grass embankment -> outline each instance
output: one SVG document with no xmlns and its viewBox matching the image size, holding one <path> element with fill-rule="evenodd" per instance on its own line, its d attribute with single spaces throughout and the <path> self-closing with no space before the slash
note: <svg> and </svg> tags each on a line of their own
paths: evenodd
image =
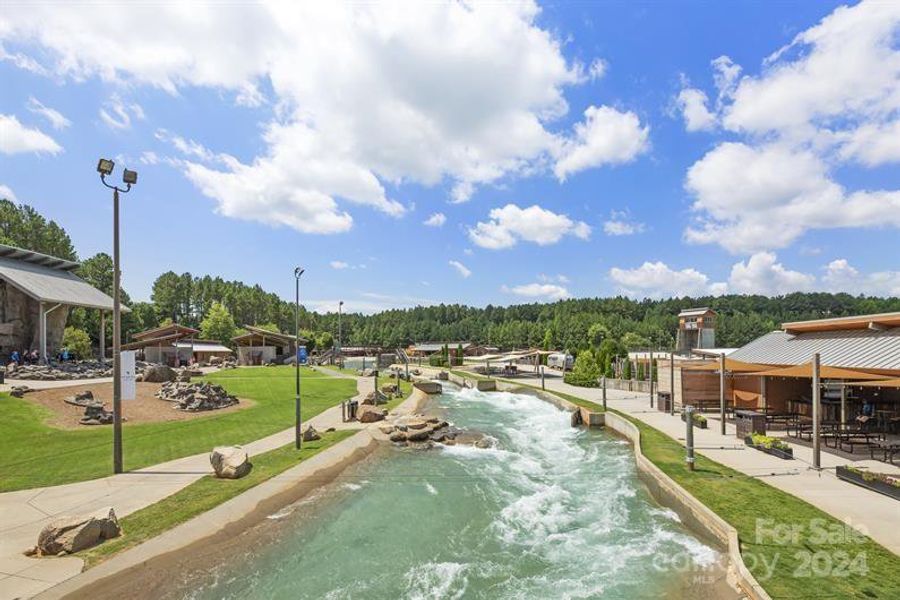
<svg viewBox="0 0 900 600">
<path fill-rule="evenodd" d="M 608 409 L 633 423 L 641 431 L 641 450 L 645 456 L 686 490 L 737 530 L 745 563 L 762 586 L 775 599 L 817 599 L 832 598 L 891 599 L 900 598 L 900 558 L 868 537 L 853 536 L 842 522 L 801 499 L 698 454 L 693 472 L 686 467 L 684 446 L 659 430 L 619 411 Z M 583 407 L 602 412 L 602 405 L 554 389 L 553 393 Z M 458 375 L 476 379 L 485 377 L 465 372 L 454 372 Z M 541 387 L 510 380 L 503 381 L 535 389 Z M 782 537 L 771 534 L 793 532 Z"/>
<path fill-rule="evenodd" d="M 245 368 L 216 372 L 205 379 L 224 386 L 231 394 L 256 401 L 253 407 L 226 414 L 215 414 L 182 421 L 143 424 L 126 422 L 123 427 L 124 467 L 128 471 L 207 451 L 217 445 L 245 444 L 291 427 L 294 421 L 294 370 L 289 366 Z M 79 430 L 65 430 L 47 426 L 50 411 L 28 401 L 1 394 L 0 399 L 0 492 L 62 484 L 102 477 L 112 473 L 112 426 L 85 427 Z M 302 373 L 302 417 L 304 421 L 356 394 L 356 380 L 333 377 L 304 369 Z M 129 403 L 123 402 L 126 418 Z"/>
<path fill-rule="evenodd" d="M 399 397 L 395 396 L 383 407 L 392 410 L 406 399 L 407 399 L 412 392 L 413 387 L 411 382 L 401 379 L 400 382 L 400 393 Z M 389 375 L 393 372 L 383 369 L 379 371 L 378 386 L 380 388 L 387 384 L 397 384 L 397 378 Z M 336 372 L 356 377 L 357 373 L 357 369 L 341 368 L 335 365 L 320 365 L 319 368 L 327 369 Z"/>
<path fill-rule="evenodd" d="M 264 482 L 356 433 L 354 430 L 342 430 L 322 434 L 322 439 L 312 442 L 305 442 L 299 452 L 290 444 L 250 458 L 254 469 L 246 476 L 238 480 L 218 479 L 211 475 L 202 478 L 163 500 L 120 519 L 123 535 L 77 554 L 84 559 L 87 567 L 91 567 L 115 554 L 140 544 L 223 503 Z"/>
</svg>

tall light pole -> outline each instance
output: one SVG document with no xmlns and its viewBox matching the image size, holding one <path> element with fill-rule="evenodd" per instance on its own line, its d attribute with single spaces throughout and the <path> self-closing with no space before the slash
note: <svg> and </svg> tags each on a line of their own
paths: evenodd
<svg viewBox="0 0 900 600">
<path fill-rule="evenodd" d="M 342 325 L 341 320 L 342 312 L 342 308 L 344 301 L 339 301 L 338 320 L 338 340 L 337 344 L 338 358 L 338 362 L 339 368 L 343 369 L 342 350 Z"/>
<path fill-rule="evenodd" d="M 300 267 L 296 267 L 294 272 L 295 278 L 295 379 L 296 385 L 295 392 L 295 448 L 301 449 L 301 396 L 300 371 L 299 332 L 300 281 L 301 277 L 306 270 Z"/>
<path fill-rule="evenodd" d="M 119 193 L 128 193 L 133 185 L 137 183 L 137 172 L 126 169 L 123 172 L 123 181 L 127 186 L 123 189 L 107 183 L 106 177 L 111 174 L 115 166 L 112 160 L 101 158 L 98 163 L 97 170 L 100 174 L 101 182 L 107 187 L 113 190 L 113 261 L 114 265 L 113 290 L 113 459 L 114 473 L 123 473 L 122 427 L 121 402 L 121 333 L 120 278 L 119 221 Z"/>
</svg>

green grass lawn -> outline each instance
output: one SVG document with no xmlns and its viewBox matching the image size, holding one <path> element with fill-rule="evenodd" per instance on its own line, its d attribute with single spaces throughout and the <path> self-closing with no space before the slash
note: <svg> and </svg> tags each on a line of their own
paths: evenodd
<svg viewBox="0 0 900 600">
<path fill-rule="evenodd" d="M 294 370 L 289 366 L 225 370 L 209 375 L 208 380 L 223 386 L 232 394 L 256 401 L 253 407 L 231 413 L 206 416 L 184 421 L 142 424 L 125 423 L 123 427 L 124 462 L 127 471 L 210 450 L 217 445 L 244 444 L 291 427 L 294 421 Z M 106 476 L 112 473 L 112 427 L 107 426 L 70 430 L 58 429 L 44 424 L 50 413 L 41 406 L 3 394 L 0 398 L 0 492 L 62 484 Z M 302 373 L 301 416 L 306 420 L 356 394 L 356 381 L 349 379 L 337 378 L 304 369 Z"/>
<path fill-rule="evenodd" d="M 303 447 L 299 452 L 289 445 L 252 457 L 253 469 L 247 476 L 236 480 L 218 479 L 213 476 L 206 476 L 163 500 L 120 519 L 123 535 L 93 548 L 78 553 L 86 562 L 87 567 L 93 566 L 117 553 L 142 543 L 226 501 L 275 476 L 356 433 L 350 429 L 321 434 L 323 439 L 313 442 L 304 442 Z"/>
<path fill-rule="evenodd" d="M 748 476 L 697 454 L 693 473 L 686 466 L 684 445 L 651 426 L 613 409 L 608 409 L 636 425 L 641 433 L 641 449 L 648 459 L 737 530 L 745 563 L 763 587 L 774 599 L 893 599 L 900 598 L 900 557 L 867 537 L 847 535 L 844 524 L 805 501 L 771 486 L 759 479 Z M 552 391 L 557 395 L 585 407 L 602 413 L 602 406 L 570 394 Z M 771 532 L 783 532 L 794 527 L 797 535 L 781 537 Z M 512 383 L 535 389 L 540 387 L 507 380 Z M 758 519 L 768 520 L 758 530 Z"/>
</svg>

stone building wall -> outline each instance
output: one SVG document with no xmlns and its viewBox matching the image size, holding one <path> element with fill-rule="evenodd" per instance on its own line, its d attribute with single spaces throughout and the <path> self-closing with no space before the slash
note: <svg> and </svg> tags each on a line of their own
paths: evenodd
<svg viewBox="0 0 900 600">
<path fill-rule="evenodd" d="M 5 358 L 15 349 L 21 350 L 40 349 L 39 313 L 39 303 L 4 281 L 0 281 L 0 357 Z M 48 353 L 52 354 L 60 348 L 69 310 L 68 306 L 61 306 L 47 316 L 47 341 Z"/>
</svg>

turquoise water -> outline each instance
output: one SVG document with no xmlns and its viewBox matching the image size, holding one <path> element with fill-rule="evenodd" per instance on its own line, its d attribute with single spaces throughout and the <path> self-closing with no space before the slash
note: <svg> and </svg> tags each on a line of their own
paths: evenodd
<svg viewBox="0 0 900 600">
<path fill-rule="evenodd" d="M 444 392 L 437 402 L 456 426 L 482 431 L 496 441 L 495 447 L 483 450 L 470 446 L 438 447 L 432 450 L 388 449 L 349 468 L 339 479 L 307 499 L 270 518 L 278 522 L 277 532 L 255 547 L 208 572 L 189 576 L 172 596 L 202 599 L 324 598 L 658 598 L 683 596 L 679 574 L 655 567 L 658 556 L 678 555 L 703 565 L 713 563 L 719 555 L 687 532 L 673 512 L 657 506 L 638 482 L 630 446 L 606 432 L 571 428 L 568 414 L 531 395 L 479 392 L 469 389 Z"/>
</svg>

